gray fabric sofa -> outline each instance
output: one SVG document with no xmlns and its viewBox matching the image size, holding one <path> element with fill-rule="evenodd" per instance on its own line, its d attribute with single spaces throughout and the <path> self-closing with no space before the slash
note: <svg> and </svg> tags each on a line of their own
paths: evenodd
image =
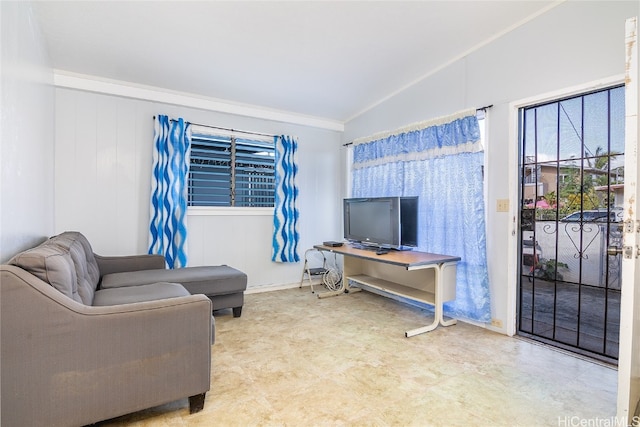
<svg viewBox="0 0 640 427">
<path fill-rule="evenodd" d="M 0 265 L 0 333 L 1 425 L 5 427 L 18 426 L 82 426 L 188 397 L 191 413 L 202 410 L 206 393 L 210 388 L 211 366 L 211 349 L 215 334 L 211 300 L 204 295 L 191 293 L 178 283 L 162 281 L 102 289 L 98 285 L 107 273 L 135 272 L 140 269 L 155 269 L 162 257 L 146 255 L 125 257 L 101 257 L 94 254 L 86 238 L 81 233 L 65 232 L 13 257 L 7 265 Z"/>
</svg>

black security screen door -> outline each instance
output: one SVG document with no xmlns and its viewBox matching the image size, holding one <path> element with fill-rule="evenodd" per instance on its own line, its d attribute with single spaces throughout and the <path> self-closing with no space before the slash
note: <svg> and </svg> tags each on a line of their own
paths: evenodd
<svg viewBox="0 0 640 427">
<path fill-rule="evenodd" d="M 622 234 L 622 215 L 624 180 L 624 87 L 615 87 L 520 109 L 521 186 L 519 252 L 520 266 L 518 302 L 518 334 L 615 364 L 618 356 L 620 305 L 620 255 L 607 256 L 607 247 L 620 245 Z"/>
</svg>

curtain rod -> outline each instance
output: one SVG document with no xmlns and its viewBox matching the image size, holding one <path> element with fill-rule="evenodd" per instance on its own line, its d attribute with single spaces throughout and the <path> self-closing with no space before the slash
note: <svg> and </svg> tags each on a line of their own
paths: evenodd
<svg viewBox="0 0 640 427">
<path fill-rule="evenodd" d="M 485 110 L 489 109 L 493 107 L 493 104 L 489 105 L 482 107 L 476 109 L 476 111 L 487 111 Z"/>
<path fill-rule="evenodd" d="M 186 123 L 193 125 L 198 126 L 215 129 L 222 130 L 239 133 L 255 135 L 269 137 L 276 137 L 277 135 L 268 134 L 257 132 L 250 131 L 246 131 L 230 128 L 216 126 L 197 123 L 187 121 Z M 174 119 L 170 119 L 170 121 L 177 121 Z M 153 116 L 154 121 L 157 116 Z"/>
<path fill-rule="evenodd" d="M 481 111 L 486 112 L 486 110 L 492 108 L 493 106 L 493 104 L 485 106 L 478 108 L 476 108 L 476 112 Z M 343 144 L 343 147 L 353 145 L 353 141 L 346 143 Z"/>
</svg>

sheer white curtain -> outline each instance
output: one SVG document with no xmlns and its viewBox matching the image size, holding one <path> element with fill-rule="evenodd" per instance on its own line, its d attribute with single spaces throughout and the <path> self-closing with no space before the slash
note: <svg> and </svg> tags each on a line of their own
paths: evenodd
<svg viewBox="0 0 640 427">
<path fill-rule="evenodd" d="M 419 196 L 419 241 L 418 250 L 462 257 L 457 269 L 456 300 L 445 304 L 445 312 L 454 317 L 461 317 L 483 322 L 490 321 L 490 302 L 487 267 L 483 180 L 483 167 L 484 157 L 475 110 L 468 110 L 449 116 L 408 126 L 404 128 L 354 141 L 352 175 L 352 197 L 394 196 Z"/>
</svg>

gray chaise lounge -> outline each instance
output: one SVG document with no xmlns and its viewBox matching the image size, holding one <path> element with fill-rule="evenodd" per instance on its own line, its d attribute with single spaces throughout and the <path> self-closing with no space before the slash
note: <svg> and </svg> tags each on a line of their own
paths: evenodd
<svg viewBox="0 0 640 427">
<path fill-rule="evenodd" d="M 205 294 L 212 300 L 213 310 L 232 308 L 234 317 L 240 317 L 244 301 L 244 292 L 247 286 L 247 278 L 246 274 L 226 265 L 212 266 L 191 267 L 169 270 L 165 268 L 164 258 L 160 256 L 155 256 L 156 263 L 146 269 L 132 272 L 125 272 L 106 274 L 101 278 L 101 289 L 118 288 L 160 282 L 174 282 L 182 284 L 191 294 Z M 99 264 L 103 261 L 98 257 Z"/>
</svg>

